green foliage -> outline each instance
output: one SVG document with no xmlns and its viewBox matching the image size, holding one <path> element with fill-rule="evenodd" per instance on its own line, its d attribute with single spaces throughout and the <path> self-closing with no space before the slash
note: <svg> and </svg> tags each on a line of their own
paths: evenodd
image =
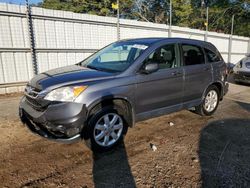
<svg viewBox="0 0 250 188">
<path fill-rule="evenodd" d="M 250 0 L 210 0 L 208 5 L 209 9 L 209 30 L 212 31 L 227 33 L 229 34 L 231 31 L 232 16 L 235 15 L 234 26 L 234 34 L 239 35 L 246 36 L 250 37 L 250 29 L 249 31 L 250 23 Z M 193 9 L 198 10 L 194 13 L 193 17 L 201 17 L 198 19 L 191 19 L 193 20 L 190 26 L 194 28 L 205 29 L 204 22 L 205 11 L 205 7 L 202 8 L 200 4 L 197 4 L 197 0 L 192 0 Z"/>
<path fill-rule="evenodd" d="M 98 15 L 103 16 L 114 16 L 116 11 L 112 9 L 111 5 L 113 4 L 111 3 L 116 1 L 112 0 L 44 0 L 40 5 L 41 7 L 51 9 L 61 10 L 72 11 L 78 13 L 85 13 Z M 120 4 L 120 8 L 124 11 L 120 13 L 122 17 L 131 17 L 131 9 L 133 5 L 133 0 L 122 0 Z"/>
<path fill-rule="evenodd" d="M 173 14 L 173 24 L 176 25 L 185 27 L 189 27 L 190 25 L 191 17 L 193 13 L 193 9 L 189 0 L 174 0 L 172 4 Z"/>
<path fill-rule="evenodd" d="M 209 11 L 209 31 L 229 33 L 231 32 L 231 21 L 232 15 L 235 15 L 234 34 L 246 36 L 250 37 L 250 0 L 208 0 Z M 120 0 L 120 9 L 121 17 L 124 18 L 134 19 L 158 23 L 169 24 L 169 0 Z M 208 1 L 206 0 L 172 0 L 172 25 L 195 28 L 204 30 L 205 26 L 206 16 L 205 17 L 206 9 L 204 2 Z M 43 0 L 43 2 L 38 5 L 44 8 L 72 11 L 78 13 L 85 13 L 106 16 L 116 16 L 116 10 L 112 10 L 111 4 L 116 2 L 116 0 Z"/>
</svg>

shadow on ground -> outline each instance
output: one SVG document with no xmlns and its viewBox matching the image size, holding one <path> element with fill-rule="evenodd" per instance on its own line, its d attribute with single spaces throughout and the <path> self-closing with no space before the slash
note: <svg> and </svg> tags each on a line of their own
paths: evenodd
<svg viewBox="0 0 250 188">
<path fill-rule="evenodd" d="M 94 153 L 93 156 L 93 179 L 95 187 L 96 188 L 105 188 L 128 187 L 132 188 L 136 186 L 128 161 L 126 150 L 123 142 L 119 147 L 112 151 L 102 154 Z"/>
<path fill-rule="evenodd" d="M 200 135 L 199 150 L 198 152 L 199 156 L 201 169 L 201 173 L 202 187 L 250 187 L 250 121 L 250 117 L 246 117 L 246 119 L 226 119 L 212 122 L 208 125 L 202 130 Z"/>
<path fill-rule="evenodd" d="M 250 103 L 245 103 L 237 101 L 235 102 L 241 106 L 241 107 L 249 112 L 250 112 Z M 249 118 L 250 118 L 250 117 L 249 116 Z"/>
</svg>

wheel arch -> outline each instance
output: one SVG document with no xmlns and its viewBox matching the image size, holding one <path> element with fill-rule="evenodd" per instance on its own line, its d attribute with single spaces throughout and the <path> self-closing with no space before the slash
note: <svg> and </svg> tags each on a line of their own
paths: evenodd
<svg viewBox="0 0 250 188">
<path fill-rule="evenodd" d="M 223 86 L 223 84 L 219 82 L 214 82 L 212 85 L 216 86 L 218 89 L 220 93 L 219 92 L 220 96 L 219 95 L 220 99 L 221 100 L 222 100 L 224 95 Z"/>
<path fill-rule="evenodd" d="M 95 111 L 106 106 L 117 106 L 121 107 L 122 111 L 123 114 L 126 122 L 129 127 L 133 127 L 135 124 L 135 120 L 134 109 L 132 103 L 128 98 L 119 96 L 106 96 L 91 103 L 87 108 L 87 121 L 88 121 L 92 114 L 96 112 Z"/>
<path fill-rule="evenodd" d="M 211 85 L 212 87 L 212 85 L 217 87 L 219 91 L 219 93 L 220 97 L 219 95 L 220 100 L 222 100 L 224 95 L 223 86 L 224 85 L 220 82 L 214 82 L 210 84 L 209 84 L 205 90 L 203 94 L 203 97 L 205 97 L 205 94 L 207 90 Z"/>
</svg>

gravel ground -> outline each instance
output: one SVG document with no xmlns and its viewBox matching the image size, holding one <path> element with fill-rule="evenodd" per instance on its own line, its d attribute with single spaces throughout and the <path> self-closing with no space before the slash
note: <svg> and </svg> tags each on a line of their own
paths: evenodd
<svg viewBox="0 0 250 188">
<path fill-rule="evenodd" d="M 250 187 L 250 87 L 230 84 L 230 91 L 221 103 L 216 113 L 210 117 L 202 117 L 186 110 L 138 123 L 135 128 L 129 130 L 124 142 L 121 146 L 113 151 L 103 154 L 94 154 L 82 143 L 67 145 L 51 142 L 31 134 L 20 122 L 17 115 L 18 102 L 21 96 L 0 96 L 0 187 L 100 187 L 214 187 Z M 157 150 L 153 151 L 149 145 L 155 144 Z"/>
</svg>

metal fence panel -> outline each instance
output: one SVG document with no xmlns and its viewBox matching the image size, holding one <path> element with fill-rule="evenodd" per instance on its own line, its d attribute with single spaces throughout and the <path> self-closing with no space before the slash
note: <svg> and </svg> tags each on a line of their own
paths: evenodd
<svg viewBox="0 0 250 188">
<path fill-rule="evenodd" d="M 38 70 L 40 73 L 50 69 L 64 66 L 74 64 L 84 59 L 97 50 L 117 40 L 116 18 L 74 13 L 72 12 L 56 10 L 50 10 L 32 6 L 31 10 L 33 29 L 33 33 Z M 24 6 L 2 3 L 0 3 L 0 93 L 18 91 L 24 88 L 20 86 L 10 87 L 12 83 L 25 82 L 32 78 L 34 74 L 31 57 L 30 44 L 30 34 L 28 28 L 28 24 L 26 16 L 26 7 Z M 169 31 L 168 25 L 122 19 L 120 21 L 120 33 L 121 39 L 144 37 L 168 37 Z M 232 46 L 231 59 L 232 63 L 238 62 L 250 49 L 250 39 L 245 37 L 232 36 Z M 214 44 L 222 54 L 225 61 L 227 61 L 228 55 L 230 35 L 212 32 L 208 32 L 208 41 Z M 172 26 L 172 37 L 178 37 L 204 40 L 205 36 L 205 31 L 194 29 Z"/>
<path fill-rule="evenodd" d="M 5 48 L 11 48 L 12 46 L 12 39 L 9 21 L 9 17 L 5 16 L 0 16 L 0 47 Z"/>
</svg>

